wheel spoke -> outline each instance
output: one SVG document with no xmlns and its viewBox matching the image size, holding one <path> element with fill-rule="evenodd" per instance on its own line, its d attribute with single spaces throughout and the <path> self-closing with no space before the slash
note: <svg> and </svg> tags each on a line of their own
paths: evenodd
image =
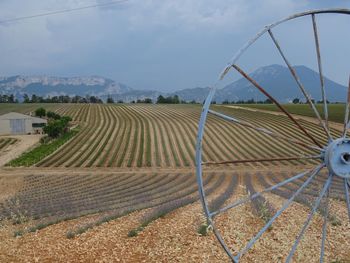
<svg viewBox="0 0 350 263">
<path fill-rule="evenodd" d="M 215 162 L 203 162 L 202 165 L 214 165 L 231 164 L 250 163 L 268 162 L 279 161 L 285 161 L 300 160 L 305 159 L 303 160 L 310 159 L 317 159 L 321 158 L 321 155 L 316 155 L 318 156 L 304 156 L 288 157 L 274 158 L 258 159 L 254 159 L 236 160 L 229 161 Z"/>
<path fill-rule="evenodd" d="M 239 260 L 256 242 L 266 231 L 273 223 L 290 205 L 293 201 L 311 182 L 324 166 L 324 164 L 321 165 L 319 165 L 316 169 L 315 168 L 311 175 L 301 186 L 283 205 L 276 213 L 268 222 L 259 232 L 256 236 L 251 239 L 244 249 L 243 249 L 239 252 L 235 258 L 237 260 Z"/>
<path fill-rule="evenodd" d="M 269 187 L 260 192 L 257 192 L 245 198 L 243 198 L 214 212 L 210 212 L 210 216 L 215 216 L 228 210 L 248 202 L 260 196 L 264 193 L 272 191 L 284 185 L 294 181 L 305 176 L 306 175 L 310 173 L 310 171 L 306 171 L 306 172 L 301 173 L 285 180 L 279 183 Z M 324 166 L 324 164 L 322 164 L 318 166 L 312 171 L 311 170 L 312 175 L 318 173 Z"/>
<path fill-rule="evenodd" d="M 346 200 L 348 213 L 349 220 L 350 222 L 350 198 L 349 194 L 350 182 L 346 179 L 344 177 L 344 187 Z"/>
<path fill-rule="evenodd" d="M 310 95 L 307 93 L 296 72 L 287 59 L 280 46 L 278 42 L 274 36 L 270 28 L 268 31 L 271 38 L 279 52 L 281 56 L 285 62 L 297 84 L 302 92 L 311 108 L 314 112 L 316 116 L 319 121 L 320 125 L 324 130 L 329 140 L 331 140 L 331 136 L 329 131 L 326 126 L 319 113 L 311 99 Z"/>
<path fill-rule="evenodd" d="M 286 263 L 289 263 L 294 255 L 297 248 L 307 229 L 310 224 L 312 219 L 318 208 L 323 197 L 329 188 L 331 184 L 333 176 L 334 175 L 330 175 L 327 180 L 320 194 L 315 202 L 315 203 L 306 221 L 305 222 L 303 227 L 299 234 L 299 235 L 294 244 L 287 258 Z"/>
<path fill-rule="evenodd" d="M 324 217 L 324 221 L 322 229 L 322 241 L 321 246 L 320 259 L 320 263 L 323 263 L 324 261 L 325 244 L 326 240 L 327 230 L 327 225 L 329 210 L 329 203 L 330 187 L 327 192 L 326 200 L 326 204 Z"/>
<path fill-rule="evenodd" d="M 347 134 L 347 130 L 350 122 L 349 121 L 350 102 L 350 75 L 349 77 L 349 82 L 348 87 L 347 100 L 345 112 L 344 126 L 343 137 L 345 138 Z"/>
<path fill-rule="evenodd" d="M 225 243 L 222 237 L 219 232 L 216 228 L 214 224 L 212 222 L 211 226 L 216 237 L 219 242 L 225 251 L 228 256 L 232 259 L 234 263 L 238 263 L 238 261 L 236 261 L 230 250 Z"/>
<path fill-rule="evenodd" d="M 324 106 L 324 115 L 325 125 L 328 131 L 329 131 L 329 124 L 328 120 L 329 116 L 328 113 L 328 109 L 327 98 L 325 88 L 324 77 L 322 67 L 322 62 L 320 48 L 318 33 L 317 25 L 316 20 L 315 14 L 312 14 L 312 19 L 314 35 L 315 42 L 316 48 L 318 65 L 320 81 L 321 85 L 321 89 L 323 102 Z M 329 134 L 329 135 L 332 140 L 331 134 Z"/>
<path fill-rule="evenodd" d="M 266 134 L 273 138 L 285 141 L 303 146 L 310 149 L 321 151 L 324 150 L 319 147 L 313 145 L 309 145 L 297 140 L 283 136 L 267 129 L 259 127 L 257 127 L 247 122 L 243 121 L 237 119 L 218 112 L 211 110 L 207 111 L 216 116 L 239 125 L 250 128 L 262 133 Z"/>
<path fill-rule="evenodd" d="M 236 65 L 232 65 L 233 69 L 234 68 L 244 77 L 260 91 L 266 96 L 284 113 L 285 113 L 290 120 L 308 137 L 314 142 L 317 146 L 322 148 L 322 147 L 318 141 L 312 136 L 307 132 L 307 131 L 285 108 L 273 97 L 262 87 L 253 79 L 239 67 Z"/>
</svg>

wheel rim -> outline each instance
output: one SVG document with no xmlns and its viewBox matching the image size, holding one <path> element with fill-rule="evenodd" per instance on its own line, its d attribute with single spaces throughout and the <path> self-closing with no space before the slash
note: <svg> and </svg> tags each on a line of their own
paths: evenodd
<svg viewBox="0 0 350 263">
<path fill-rule="evenodd" d="M 335 177 L 342 180 L 344 187 L 345 202 L 350 223 L 350 141 L 347 136 L 347 131 L 350 126 L 349 116 L 350 104 L 350 80 L 349 78 L 348 97 L 345 111 L 344 128 L 341 138 L 333 138 L 329 128 L 328 117 L 328 108 L 324 82 L 316 16 L 323 14 L 337 14 L 350 15 L 350 9 L 327 9 L 309 11 L 293 15 L 267 26 L 243 46 L 231 60 L 221 73 L 217 82 L 211 89 L 204 103 L 201 113 L 197 137 L 196 152 L 196 172 L 200 198 L 205 216 L 208 224 L 213 231 L 218 241 L 226 253 L 233 262 L 239 262 L 240 258 L 249 251 L 260 238 L 281 214 L 292 204 L 295 199 L 315 178 L 321 171 L 324 168 L 328 169 L 328 175 L 319 194 L 316 199 L 306 220 L 294 243 L 285 262 L 290 262 L 296 250 L 319 206 L 322 200 L 325 199 L 326 204 L 323 227 L 322 228 L 322 238 L 320 258 L 321 263 L 324 259 L 329 198 L 332 184 Z M 209 164 L 202 162 L 202 152 L 204 132 L 208 114 L 211 114 L 217 117 L 238 125 L 241 125 L 278 139 L 283 139 L 289 142 L 302 145 L 311 149 L 316 150 L 319 154 L 312 156 L 299 156 L 300 159 L 316 159 L 322 163 L 309 171 L 303 172 L 296 175 L 265 189 L 262 191 L 241 199 L 216 211 L 209 211 L 207 198 L 205 194 L 203 183 L 203 164 Z M 242 54 L 246 52 L 252 44 L 265 34 L 269 34 L 270 37 L 293 77 L 319 122 L 320 126 L 328 139 L 328 144 L 323 145 L 319 142 L 282 107 L 280 103 L 276 100 L 262 87 L 236 64 Z M 256 88 L 273 102 L 309 139 L 311 144 L 306 144 L 300 141 L 284 137 L 271 131 L 214 111 L 209 109 L 211 104 L 219 83 L 227 74 L 231 69 L 235 69 Z M 264 226 L 247 244 L 243 249 L 234 254 L 225 242 L 220 231 L 215 227 L 214 217 L 224 212 L 251 201 L 265 193 L 275 190 L 282 186 L 305 177 L 308 177 L 303 183 Z M 300 80 L 296 72 L 288 60 L 272 31 L 273 28 L 285 22 L 310 15 L 313 29 L 321 87 L 321 92 L 323 101 L 324 119 L 322 118 Z M 248 162 L 275 161 L 272 159 L 267 160 L 262 159 L 258 160 L 244 160 Z M 237 161 L 226 161 L 215 164 L 233 163 L 237 163 Z"/>
</svg>

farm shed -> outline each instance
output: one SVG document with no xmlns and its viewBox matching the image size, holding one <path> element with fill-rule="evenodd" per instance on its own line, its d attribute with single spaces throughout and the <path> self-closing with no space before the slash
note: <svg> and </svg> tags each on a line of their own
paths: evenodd
<svg viewBox="0 0 350 263">
<path fill-rule="evenodd" d="M 11 112 L 0 116 L 0 135 L 17 134 L 38 134 L 42 133 L 42 128 L 47 124 L 47 120 L 27 115 L 14 112 Z"/>
</svg>

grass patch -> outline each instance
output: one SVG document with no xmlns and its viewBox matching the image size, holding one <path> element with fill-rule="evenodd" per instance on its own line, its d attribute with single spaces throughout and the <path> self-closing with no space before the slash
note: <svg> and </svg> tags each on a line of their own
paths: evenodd
<svg viewBox="0 0 350 263">
<path fill-rule="evenodd" d="M 23 236 L 24 232 L 21 230 L 16 231 L 14 233 L 14 237 L 19 237 Z"/>
<path fill-rule="evenodd" d="M 49 143 L 45 143 L 41 144 L 35 148 L 28 152 L 24 153 L 19 157 L 9 162 L 6 166 L 10 166 L 15 167 L 24 166 L 28 167 L 33 165 L 44 159 L 44 158 L 52 153 L 69 140 L 80 131 L 76 128 L 64 134 L 58 138 L 50 141 Z"/>
<path fill-rule="evenodd" d="M 134 230 L 130 230 L 128 233 L 128 237 L 136 237 L 137 236 L 139 231 L 137 230 L 139 229 L 132 229 Z"/>
<path fill-rule="evenodd" d="M 69 231 L 66 233 L 66 237 L 69 239 L 73 239 L 75 237 L 75 233 L 71 231 Z"/>
<path fill-rule="evenodd" d="M 209 232 L 209 228 L 207 224 L 202 224 L 198 229 L 198 233 L 202 236 L 207 236 Z"/>
<path fill-rule="evenodd" d="M 284 104 L 283 107 L 290 113 L 305 116 L 311 117 L 315 117 L 315 115 L 313 111 L 308 104 Z M 330 122 L 331 121 L 342 123 L 344 122 L 345 104 L 328 104 L 329 118 Z M 274 111 L 281 111 L 273 104 L 240 104 L 236 106 L 251 108 L 254 108 L 263 110 Z M 320 114 L 323 119 L 324 117 L 323 108 L 323 104 L 315 104 L 316 107 Z"/>
</svg>

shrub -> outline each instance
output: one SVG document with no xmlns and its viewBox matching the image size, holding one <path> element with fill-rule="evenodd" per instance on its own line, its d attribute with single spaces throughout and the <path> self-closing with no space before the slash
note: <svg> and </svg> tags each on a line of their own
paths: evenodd
<svg viewBox="0 0 350 263">
<path fill-rule="evenodd" d="M 206 224 L 202 224 L 198 229 L 198 233 L 203 236 L 207 236 L 208 234 L 208 225 Z"/>
<path fill-rule="evenodd" d="M 35 227 L 30 227 L 28 231 L 29 232 L 36 232 L 38 229 Z"/>
<path fill-rule="evenodd" d="M 24 234 L 22 230 L 18 230 L 14 232 L 14 237 L 19 237 L 23 235 Z"/>
<path fill-rule="evenodd" d="M 40 143 L 43 144 L 49 143 L 52 139 L 52 138 L 48 136 L 45 136 L 40 139 Z"/>
<path fill-rule="evenodd" d="M 138 233 L 137 229 L 132 229 L 134 230 L 130 230 L 128 233 L 128 237 L 135 237 L 139 234 Z"/>
<path fill-rule="evenodd" d="M 75 233 L 71 231 L 69 231 L 66 233 L 66 237 L 69 239 L 73 239 L 75 237 Z"/>
</svg>

